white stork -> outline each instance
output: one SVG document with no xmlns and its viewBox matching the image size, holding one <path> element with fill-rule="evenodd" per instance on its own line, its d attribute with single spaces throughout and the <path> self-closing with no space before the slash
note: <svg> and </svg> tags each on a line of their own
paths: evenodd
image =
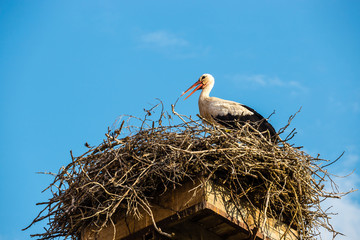
<svg viewBox="0 0 360 240">
<path fill-rule="evenodd" d="M 248 122 L 265 136 L 275 140 L 277 138 L 276 132 L 270 123 L 262 116 L 253 109 L 249 107 L 239 103 L 218 98 L 214 97 L 210 97 L 209 95 L 214 85 L 215 81 L 213 76 L 209 74 L 203 74 L 194 84 L 181 95 L 182 96 L 193 88 L 196 87 L 184 100 L 191 96 L 195 91 L 202 89 L 199 99 L 198 103 L 199 107 L 200 115 L 211 123 L 218 124 L 222 125 L 227 128 L 237 128 L 238 124 L 242 125 Z"/>
</svg>

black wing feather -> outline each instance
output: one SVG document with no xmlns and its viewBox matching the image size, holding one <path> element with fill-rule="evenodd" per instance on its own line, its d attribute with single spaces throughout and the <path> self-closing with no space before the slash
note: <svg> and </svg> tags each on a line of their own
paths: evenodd
<svg viewBox="0 0 360 240">
<path fill-rule="evenodd" d="M 245 105 L 241 105 L 244 107 L 253 113 L 254 114 L 248 115 L 233 115 L 229 114 L 221 116 L 220 115 L 216 116 L 212 116 L 215 121 L 227 128 L 234 129 L 238 128 L 240 124 L 240 126 L 246 124 L 244 123 L 249 123 L 255 128 L 261 132 L 264 132 L 268 130 L 269 133 L 271 138 L 275 136 L 276 132 L 272 125 L 261 115 L 253 109 Z"/>
</svg>

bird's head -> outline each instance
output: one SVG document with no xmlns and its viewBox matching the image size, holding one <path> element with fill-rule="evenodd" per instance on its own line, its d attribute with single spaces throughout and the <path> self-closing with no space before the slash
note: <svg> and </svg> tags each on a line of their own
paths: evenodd
<svg viewBox="0 0 360 240">
<path fill-rule="evenodd" d="M 197 82 L 196 82 L 181 95 L 180 97 L 187 93 L 189 91 L 193 88 L 196 87 L 184 100 L 191 96 L 192 94 L 198 90 L 202 89 L 214 84 L 214 77 L 210 74 L 203 74 L 198 80 Z"/>
</svg>

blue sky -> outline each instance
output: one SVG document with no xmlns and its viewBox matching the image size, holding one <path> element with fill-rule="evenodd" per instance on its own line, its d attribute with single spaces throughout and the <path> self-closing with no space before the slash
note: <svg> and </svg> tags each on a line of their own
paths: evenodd
<svg viewBox="0 0 360 240">
<path fill-rule="evenodd" d="M 146 1 L 33 1 L 1 0 L 0 5 L 0 205 L 0 239 L 27 239 L 30 233 L 41 231 L 43 225 L 39 224 L 25 232 L 19 231 L 32 220 L 41 209 L 34 204 L 47 200 L 49 193 L 40 193 L 52 180 L 51 176 L 35 174 L 40 171 L 57 172 L 60 167 L 69 164 L 71 148 L 76 156 L 85 151 L 84 143 L 97 144 L 101 141 L 108 127 L 122 114 L 143 116 L 143 109 L 151 107 L 159 97 L 168 110 L 183 91 L 196 81 L 202 73 L 211 73 L 217 81 L 211 95 L 247 104 L 266 117 L 276 110 L 270 121 L 277 130 L 285 124 L 289 116 L 302 107 L 302 111 L 292 123 L 299 133 L 292 142 L 303 147 L 308 153 L 332 160 L 346 150 L 344 157 L 329 169 L 336 174 L 346 174 L 356 169 L 349 178 L 338 180 L 342 191 L 359 187 L 360 121 L 360 1 L 327 0 L 275 1 Z M 329 201 L 335 212 L 341 213 L 333 219 L 334 226 L 348 235 L 338 239 L 356 239 L 355 230 L 360 224 L 360 193 L 355 193 L 339 201 Z M 196 94 L 190 98 L 177 103 L 177 112 L 194 116 L 198 112 Z"/>
</svg>

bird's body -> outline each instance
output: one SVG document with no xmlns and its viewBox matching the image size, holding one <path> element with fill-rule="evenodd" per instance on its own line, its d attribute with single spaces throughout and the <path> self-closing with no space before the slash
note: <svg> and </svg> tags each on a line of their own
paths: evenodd
<svg viewBox="0 0 360 240">
<path fill-rule="evenodd" d="M 261 132 L 267 133 L 263 135 L 271 137 L 276 136 L 276 132 L 270 123 L 262 116 L 253 109 L 249 107 L 239 103 L 232 101 L 222 99 L 215 97 L 210 97 L 209 95 L 214 85 L 214 78 L 209 74 L 205 74 L 200 77 L 198 81 L 193 85 L 185 92 L 181 96 L 187 92 L 194 87 L 197 86 L 187 97 L 193 94 L 196 90 L 202 89 L 198 102 L 200 115 L 208 121 L 215 124 L 219 124 L 227 128 L 238 128 L 246 123 L 250 123 L 254 127 Z"/>
</svg>

